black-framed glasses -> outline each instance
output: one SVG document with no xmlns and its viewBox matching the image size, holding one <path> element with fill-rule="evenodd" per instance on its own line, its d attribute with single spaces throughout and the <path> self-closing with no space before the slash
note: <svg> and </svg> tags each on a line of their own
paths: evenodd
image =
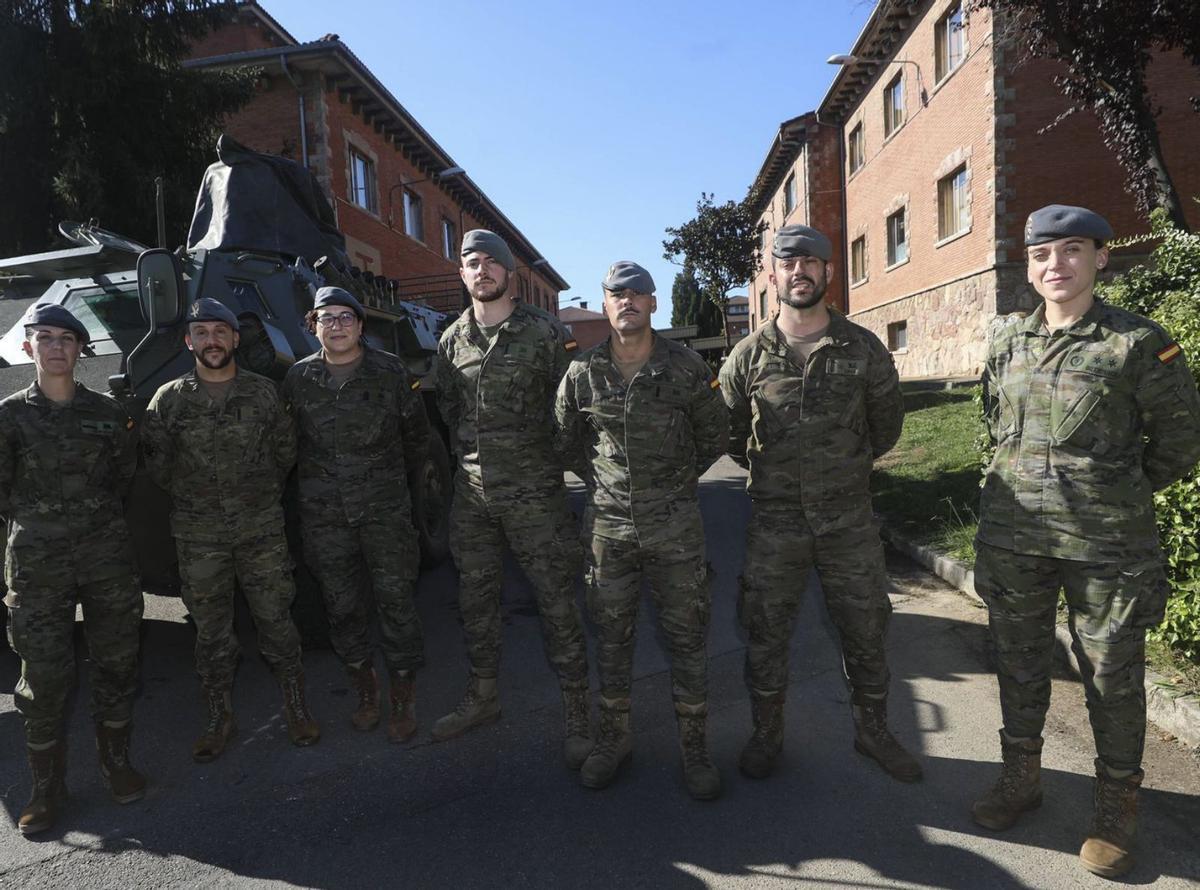
<svg viewBox="0 0 1200 890">
<path fill-rule="evenodd" d="M 317 316 L 316 320 L 319 325 L 323 327 L 348 327 L 356 321 L 357 317 L 353 312 L 346 312 L 325 314 Z"/>
</svg>

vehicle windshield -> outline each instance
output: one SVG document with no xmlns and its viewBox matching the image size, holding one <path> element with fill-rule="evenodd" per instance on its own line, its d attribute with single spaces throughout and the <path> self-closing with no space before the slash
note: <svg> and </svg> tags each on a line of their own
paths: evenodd
<svg viewBox="0 0 1200 890">
<path fill-rule="evenodd" d="M 107 355 L 128 352 L 144 335 L 146 327 L 141 315 L 135 281 L 115 285 L 99 286 L 93 284 L 70 291 L 65 300 L 58 301 L 76 316 L 87 329 L 92 340 L 91 350 L 94 355 Z M 24 326 L 18 323 L 0 338 L 0 359 L 10 366 L 31 364 L 32 360 L 23 350 Z"/>
</svg>

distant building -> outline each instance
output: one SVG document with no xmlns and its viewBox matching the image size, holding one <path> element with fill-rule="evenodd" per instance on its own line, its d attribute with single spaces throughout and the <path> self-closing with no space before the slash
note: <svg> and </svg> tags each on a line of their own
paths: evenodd
<svg viewBox="0 0 1200 890">
<path fill-rule="evenodd" d="M 731 340 L 735 342 L 748 334 L 750 330 L 750 315 L 749 300 L 747 296 L 739 295 L 730 298 L 725 309 L 725 321 Z"/>
<path fill-rule="evenodd" d="M 558 314 L 560 319 L 571 333 L 581 351 L 589 348 L 608 338 L 611 328 L 607 318 L 603 313 L 589 310 L 586 301 L 577 306 L 565 306 L 560 308 Z"/>
<path fill-rule="evenodd" d="M 465 297 L 457 272 L 462 232 L 479 227 L 492 229 L 505 238 L 519 263 L 511 291 L 515 297 L 556 313 L 559 293 L 569 285 L 470 177 L 335 34 L 301 44 L 256 2 L 241 2 L 233 10 L 228 22 L 194 43 L 188 67 L 214 69 L 252 66 L 262 70 L 258 93 L 246 107 L 226 121 L 226 132 L 250 148 L 299 160 L 314 173 L 333 205 L 352 262 L 362 269 L 400 281 L 400 297 L 425 300 L 437 309 L 458 309 Z"/>
</svg>

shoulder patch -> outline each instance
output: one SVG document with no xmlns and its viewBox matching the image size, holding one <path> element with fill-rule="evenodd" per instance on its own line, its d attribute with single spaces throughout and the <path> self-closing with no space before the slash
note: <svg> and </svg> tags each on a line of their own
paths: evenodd
<svg viewBox="0 0 1200 890">
<path fill-rule="evenodd" d="M 126 425 L 125 425 L 127 430 L 132 430 L 135 426 L 135 421 L 131 418 L 127 418 Z"/>
<path fill-rule="evenodd" d="M 414 391 L 419 389 L 421 385 L 421 380 L 417 379 L 410 384 L 410 389 Z"/>
<path fill-rule="evenodd" d="M 1178 343 L 1172 343 L 1155 353 L 1158 360 L 1164 364 L 1168 364 L 1175 360 L 1183 352 Z"/>
<path fill-rule="evenodd" d="M 569 339 L 564 344 L 564 349 L 569 352 L 577 349 L 578 345 L 577 341 L 573 339 Z"/>
<path fill-rule="evenodd" d="M 719 389 L 720 385 L 719 378 L 713 377 L 709 384 L 711 389 Z"/>
</svg>

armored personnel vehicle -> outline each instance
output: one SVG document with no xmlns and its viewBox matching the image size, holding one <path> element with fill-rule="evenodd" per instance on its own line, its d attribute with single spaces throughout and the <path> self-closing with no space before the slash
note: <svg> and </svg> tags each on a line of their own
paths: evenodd
<svg viewBox="0 0 1200 890">
<path fill-rule="evenodd" d="M 219 160 L 206 171 L 186 245 L 177 250 L 151 249 L 91 224 L 63 223 L 59 230 L 77 247 L 0 261 L 0 398 L 29 385 L 35 370 L 20 346 L 25 336 L 20 320 L 31 303 L 46 301 L 64 305 L 88 328 L 92 341 L 77 366 L 77 377 L 93 389 L 111 392 L 137 420 L 159 385 L 189 370 L 194 360 L 183 344 L 185 309 L 199 296 L 216 298 L 233 310 L 240 322 L 239 365 L 280 381 L 292 363 L 320 348 L 303 321 L 319 285 L 335 284 L 354 292 L 366 309 L 365 335 L 373 344 L 402 356 L 416 379 L 423 381 L 431 374 L 439 336 L 450 318 L 416 301 L 396 299 L 397 284 L 351 267 L 330 206 L 309 170 L 286 159 L 252 152 L 223 136 L 218 143 Z M 179 588 L 166 496 L 140 468 L 126 510 L 147 592 L 176 595 Z M 451 484 L 445 434 L 428 386 L 422 389 L 431 423 L 436 432 L 426 464 L 410 469 L 414 516 L 426 564 L 443 559 L 448 550 L 448 519 Z M 289 510 L 289 533 L 301 588 L 313 589 L 303 564 L 293 508 Z"/>
</svg>

